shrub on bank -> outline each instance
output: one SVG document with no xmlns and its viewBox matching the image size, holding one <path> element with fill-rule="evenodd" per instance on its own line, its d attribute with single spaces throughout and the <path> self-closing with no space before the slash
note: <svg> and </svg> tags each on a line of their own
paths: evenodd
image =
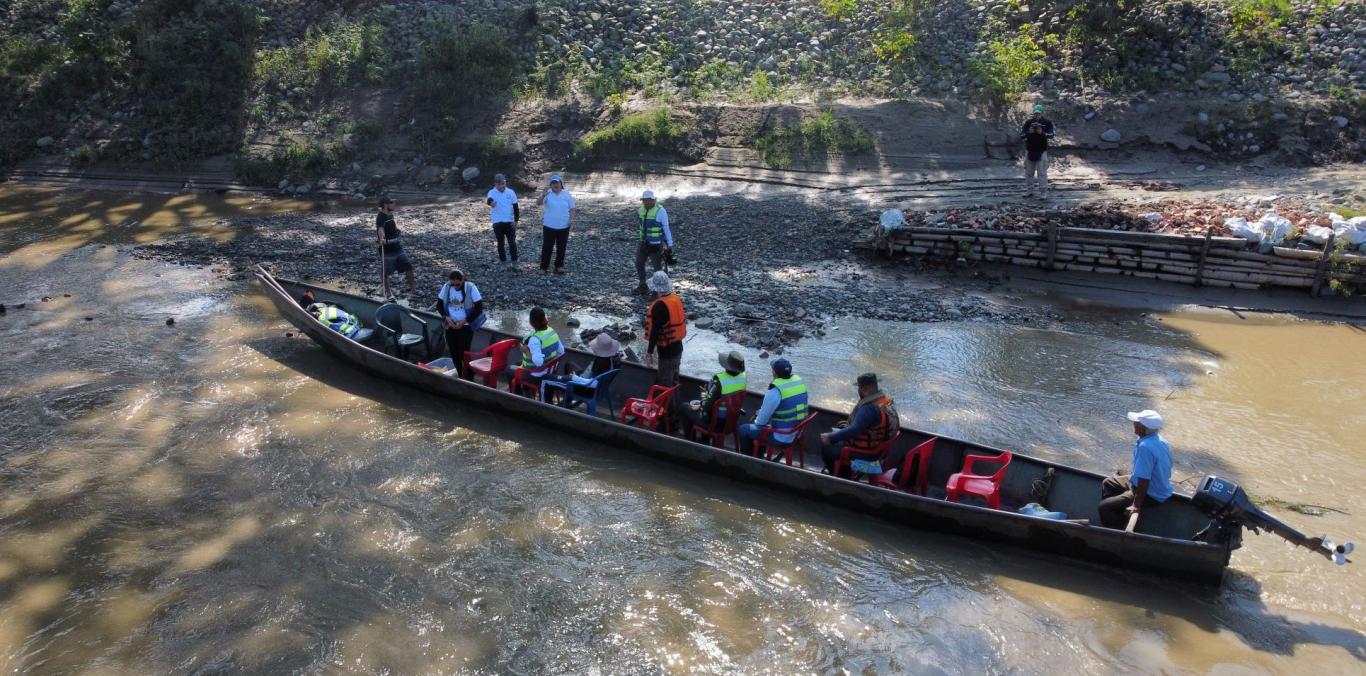
<svg viewBox="0 0 1366 676">
<path fill-rule="evenodd" d="M 823 110 L 794 125 L 779 124 L 752 139 L 751 146 L 768 166 L 775 169 L 781 169 L 792 165 L 794 161 L 817 161 L 826 159 L 832 155 L 853 155 L 871 152 L 875 149 L 875 142 L 871 134 L 864 128 L 845 119 L 836 117 L 831 110 Z"/>
<path fill-rule="evenodd" d="M 582 157 L 598 156 L 611 149 L 634 150 L 652 150 L 671 154 L 676 152 L 678 142 L 684 135 L 686 131 L 682 123 L 676 120 L 671 110 L 665 106 L 651 111 L 626 115 L 609 126 L 585 134 L 575 145 L 575 153 Z"/>
</svg>

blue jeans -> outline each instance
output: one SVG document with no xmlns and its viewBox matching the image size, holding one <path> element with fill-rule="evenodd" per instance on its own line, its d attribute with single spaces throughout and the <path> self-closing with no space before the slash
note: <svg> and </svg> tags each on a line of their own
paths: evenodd
<svg viewBox="0 0 1366 676">
<path fill-rule="evenodd" d="M 740 451 L 746 455 L 754 455 L 754 448 L 755 442 L 766 427 L 756 424 L 750 423 L 748 424 L 740 424 L 737 429 L 739 440 Z"/>
</svg>

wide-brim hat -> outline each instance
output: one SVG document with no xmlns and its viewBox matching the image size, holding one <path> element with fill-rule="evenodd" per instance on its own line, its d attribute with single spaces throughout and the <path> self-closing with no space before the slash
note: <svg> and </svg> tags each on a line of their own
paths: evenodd
<svg viewBox="0 0 1366 676">
<path fill-rule="evenodd" d="M 719 353 L 718 358 L 720 365 L 728 371 L 740 372 L 745 370 L 745 361 L 743 355 L 735 351 Z"/>
<path fill-rule="evenodd" d="M 647 288 L 651 291 L 657 293 L 668 293 L 672 291 L 672 284 L 668 274 L 661 270 L 656 270 L 647 283 Z"/>
<path fill-rule="evenodd" d="M 621 343 L 605 332 L 601 332 L 590 343 L 588 347 L 590 353 L 597 357 L 612 357 L 618 355 L 621 351 Z"/>
</svg>

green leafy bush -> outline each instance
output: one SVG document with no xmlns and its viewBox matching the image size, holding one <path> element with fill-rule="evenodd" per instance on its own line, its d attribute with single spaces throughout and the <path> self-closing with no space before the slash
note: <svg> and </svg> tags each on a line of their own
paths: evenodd
<svg viewBox="0 0 1366 676">
<path fill-rule="evenodd" d="M 777 88 L 770 80 L 767 74 L 762 71 L 756 71 L 751 75 L 749 89 L 750 96 L 756 101 L 761 102 L 765 102 L 773 100 L 777 95 Z"/>
<path fill-rule="evenodd" d="M 837 118 L 831 110 L 823 110 L 794 125 L 779 125 L 753 139 L 752 146 L 769 167 L 779 169 L 788 167 L 797 159 L 808 161 L 824 159 L 833 154 L 857 154 L 870 152 L 875 149 L 875 142 L 871 134 L 860 126 L 842 118 Z"/>
<path fill-rule="evenodd" d="M 414 105 L 427 110 L 446 110 L 463 108 L 476 96 L 512 92 L 518 83 L 521 65 L 508 37 L 496 26 L 480 25 L 463 32 L 454 26 L 440 27 L 434 31 L 435 37 L 423 45 L 412 77 Z"/>
<path fill-rule="evenodd" d="M 819 3 L 824 14 L 829 18 L 840 20 L 848 18 L 854 15 L 857 10 L 857 0 L 820 0 Z"/>
<path fill-rule="evenodd" d="M 1028 85 L 1029 79 L 1041 71 L 1046 54 L 1029 36 L 1022 34 L 1005 41 L 999 40 L 992 41 L 989 46 L 989 55 L 974 62 L 973 69 L 988 94 L 998 103 L 1006 103 L 1019 97 Z"/>
<path fill-rule="evenodd" d="M 346 158 L 341 146 L 330 144 L 292 142 L 285 146 L 276 148 L 267 156 L 245 155 L 236 158 L 235 167 L 238 176 L 249 184 L 271 186 L 283 178 L 295 184 L 323 175 L 332 170 Z"/>
<path fill-rule="evenodd" d="M 384 48 L 382 27 L 374 21 L 360 22 L 343 21 L 323 30 L 310 30 L 305 39 L 292 46 L 264 50 L 257 55 L 255 76 L 258 83 L 266 88 L 287 89 L 301 88 L 308 91 L 344 86 L 353 82 L 380 82 L 391 67 L 388 50 Z"/>
<path fill-rule="evenodd" d="M 655 150 L 663 152 L 675 152 L 678 140 L 685 134 L 685 127 L 676 120 L 671 110 L 665 106 L 651 111 L 627 115 L 607 127 L 590 132 L 582 137 L 576 145 L 576 153 L 582 157 L 598 156 L 610 148 L 633 150 Z"/>
</svg>

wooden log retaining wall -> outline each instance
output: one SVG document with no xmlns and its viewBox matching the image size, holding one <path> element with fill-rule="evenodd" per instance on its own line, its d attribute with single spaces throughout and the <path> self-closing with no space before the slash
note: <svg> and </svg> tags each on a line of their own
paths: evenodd
<svg viewBox="0 0 1366 676">
<path fill-rule="evenodd" d="M 1208 286 L 1254 289 L 1271 286 L 1311 289 L 1315 294 L 1332 279 L 1360 287 L 1366 286 L 1366 256 L 1343 255 L 1341 260 L 1350 265 L 1331 265 L 1331 245 L 1305 259 L 1303 250 L 1293 256 L 1263 254 L 1247 250 L 1246 239 L 1212 236 L 1212 231 L 1200 236 L 1171 235 L 1049 226 L 1045 233 L 994 231 L 966 229 L 911 227 L 885 233 L 879 227 L 871 244 L 880 251 L 897 254 L 977 260 L 1040 268 L 1110 274 Z"/>
</svg>

